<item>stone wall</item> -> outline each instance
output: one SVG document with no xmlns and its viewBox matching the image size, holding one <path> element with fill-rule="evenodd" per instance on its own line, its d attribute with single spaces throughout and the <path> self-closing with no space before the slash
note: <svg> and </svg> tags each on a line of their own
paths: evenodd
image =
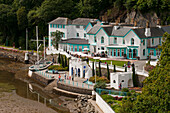
<svg viewBox="0 0 170 113">
<path fill-rule="evenodd" d="M 61 83 L 57 83 L 57 87 L 60 89 L 72 92 L 83 94 L 92 95 L 92 90 L 88 89 L 81 88 L 77 87 L 69 86 Z"/>
<path fill-rule="evenodd" d="M 53 79 L 47 79 L 43 77 L 38 75 L 35 73 L 33 73 L 31 77 L 31 79 L 32 79 L 39 84 L 43 86 L 46 86 L 53 81 L 55 80 Z"/>
</svg>

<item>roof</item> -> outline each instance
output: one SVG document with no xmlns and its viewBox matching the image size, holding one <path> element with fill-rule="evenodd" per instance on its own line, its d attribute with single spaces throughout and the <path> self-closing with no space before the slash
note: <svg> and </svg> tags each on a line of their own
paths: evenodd
<svg viewBox="0 0 170 113">
<path fill-rule="evenodd" d="M 88 34 L 96 34 L 97 32 L 101 27 L 101 25 L 95 24 L 97 25 L 93 25 L 95 26 L 89 30 Z"/>
<path fill-rule="evenodd" d="M 112 26 L 108 26 L 106 27 L 102 27 L 107 34 L 107 35 L 111 36 L 113 27 Z"/>
<path fill-rule="evenodd" d="M 125 36 L 127 33 L 131 28 L 120 28 L 116 30 L 113 29 L 112 32 L 111 36 Z"/>
<path fill-rule="evenodd" d="M 76 44 L 89 44 L 89 41 L 85 39 L 77 38 L 70 38 L 68 39 L 59 41 L 59 43 L 63 43 Z"/>
<path fill-rule="evenodd" d="M 163 36 L 164 32 L 161 28 L 156 27 L 152 27 L 150 28 L 151 34 L 150 38 L 151 37 L 159 37 Z M 145 28 L 141 28 L 137 29 L 133 29 L 133 31 L 137 34 L 139 38 L 148 38 L 150 37 L 146 37 L 145 34 Z"/>
<path fill-rule="evenodd" d="M 71 24 L 73 22 L 69 19 L 64 17 L 59 17 L 54 20 L 48 23 L 51 24 L 63 24 L 68 25 L 66 24 Z"/>
<path fill-rule="evenodd" d="M 78 19 L 74 19 L 72 22 L 73 25 L 85 25 L 85 26 L 89 24 L 89 22 L 93 22 L 97 21 L 97 19 L 83 18 L 76 18 Z"/>
<path fill-rule="evenodd" d="M 170 33 L 170 26 L 162 26 L 161 29 L 162 27 L 163 31 L 168 33 L 169 35 Z"/>
</svg>

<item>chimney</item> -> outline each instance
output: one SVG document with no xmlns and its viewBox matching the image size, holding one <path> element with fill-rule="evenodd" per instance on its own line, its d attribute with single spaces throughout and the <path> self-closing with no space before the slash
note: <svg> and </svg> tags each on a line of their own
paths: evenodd
<svg viewBox="0 0 170 113">
<path fill-rule="evenodd" d="M 151 32 L 149 26 L 149 21 L 147 21 L 145 31 L 145 35 L 146 37 L 150 37 L 151 36 Z"/>
<path fill-rule="evenodd" d="M 119 21 L 120 20 L 116 20 L 116 23 L 114 27 L 114 30 L 117 30 L 119 27 L 118 23 Z"/>
<path fill-rule="evenodd" d="M 137 25 L 137 21 L 135 19 L 134 26 L 133 28 L 135 28 L 133 29 L 138 28 Z"/>
<path fill-rule="evenodd" d="M 157 19 L 157 27 L 161 28 L 160 21 L 160 19 Z"/>
<path fill-rule="evenodd" d="M 134 23 L 134 19 L 132 18 L 130 23 L 133 24 Z"/>
</svg>

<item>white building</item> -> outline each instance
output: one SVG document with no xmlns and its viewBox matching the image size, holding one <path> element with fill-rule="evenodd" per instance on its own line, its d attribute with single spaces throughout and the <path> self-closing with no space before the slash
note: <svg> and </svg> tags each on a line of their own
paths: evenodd
<svg viewBox="0 0 170 113">
<path fill-rule="evenodd" d="M 110 76 L 110 86 L 116 88 L 114 89 L 119 89 L 119 85 L 121 84 L 121 88 L 124 88 L 133 87 L 132 73 L 130 72 L 114 72 L 116 73 L 111 73 Z"/>
<path fill-rule="evenodd" d="M 161 26 L 153 27 L 149 28 L 149 24 L 147 22 L 146 28 L 141 28 L 129 24 L 122 23 L 110 24 L 112 23 L 106 24 L 101 22 L 97 19 L 81 18 L 79 18 L 72 20 L 62 17 L 58 17 L 58 18 L 50 22 L 49 23 L 49 49 L 52 50 L 55 48 L 52 45 L 52 38 L 54 38 L 50 35 L 57 30 L 64 33 L 62 37 L 62 39 L 59 43 L 59 47 L 58 49 L 62 51 L 77 52 L 83 52 L 85 48 L 89 49 L 90 53 L 97 53 L 101 54 L 102 52 L 106 53 L 108 57 L 118 58 L 135 59 L 148 59 L 150 55 L 151 59 L 156 59 L 160 56 L 161 50 L 156 49 L 160 44 L 161 46 L 162 38 L 163 34 L 166 32 L 170 33 L 170 26 Z"/>
<path fill-rule="evenodd" d="M 88 65 L 86 61 L 82 61 L 82 59 L 78 58 L 74 58 L 76 59 L 70 59 L 69 62 L 69 73 L 70 71 L 69 76 L 75 77 L 74 76 L 82 78 L 88 78 L 88 80 L 91 76 L 92 78 L 92 70 L 89 65 Z"/>
</svg>

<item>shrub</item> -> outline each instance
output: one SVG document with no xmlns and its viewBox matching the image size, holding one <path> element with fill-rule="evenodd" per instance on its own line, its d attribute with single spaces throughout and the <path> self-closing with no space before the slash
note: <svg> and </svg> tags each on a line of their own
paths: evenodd
<svg viewBox="0 0 170 113">
<path fill-rule="evenodd" d="M 109 104 L 113 104 L 114 102 L 114 100 L 113 99 L 109 99 L 105 101 Z"/>
<path fill-rule="evenodd" d="M 102 90 L 101 95 L 105 94 L 109 94 L 108 93 L 107 91 L 103 91 Z"/>
<path fill-rule="evenodd" d="M 103 100 L 107 101 L 105 100 L 115 100 L 115 98 L 110 95 L 104 94 L 106 95 L 102 95 L 100 96 L 104 99 Z"/>
<path fill-rule="evenodd" d="M 131 96 L 131 93 L 129 92 L 127 92 L 127 96 Z"/>
<path fill-rule="evenodd" d="M 109 83 L 110 81 L 104 76 L 101 77 L 97 76 L 96 77 L 96 82 L 102 82 Z M 91 77 L 90 77 L 89 81 L 93 82 L 94 84 L 95 82 L 95 76 Z"/>
<path fill-rule="evenodd" d="M 106 84 L 107 83 L 103 82 L 100 81 L 99 83 L 98 81 L 94 87 L 94 90 L 96 90 L 96 88 L 106 89 L 104 88 L 106 88 Z"/>
<path fill-rule="evenodd" d="M 128 88 L 124 88 L 123 87 L 122 92 L 129 92 L 129 89 Z"/>
<path fill-rule="evenodd" d="M 48 66 L 48 70 L 54 70 L 63 71 L 67 71 L 68 69 L 68 67 L 63 68 L 62 66 L 57 65 L 53 65 L 49 67 Z"/>
</svg>

